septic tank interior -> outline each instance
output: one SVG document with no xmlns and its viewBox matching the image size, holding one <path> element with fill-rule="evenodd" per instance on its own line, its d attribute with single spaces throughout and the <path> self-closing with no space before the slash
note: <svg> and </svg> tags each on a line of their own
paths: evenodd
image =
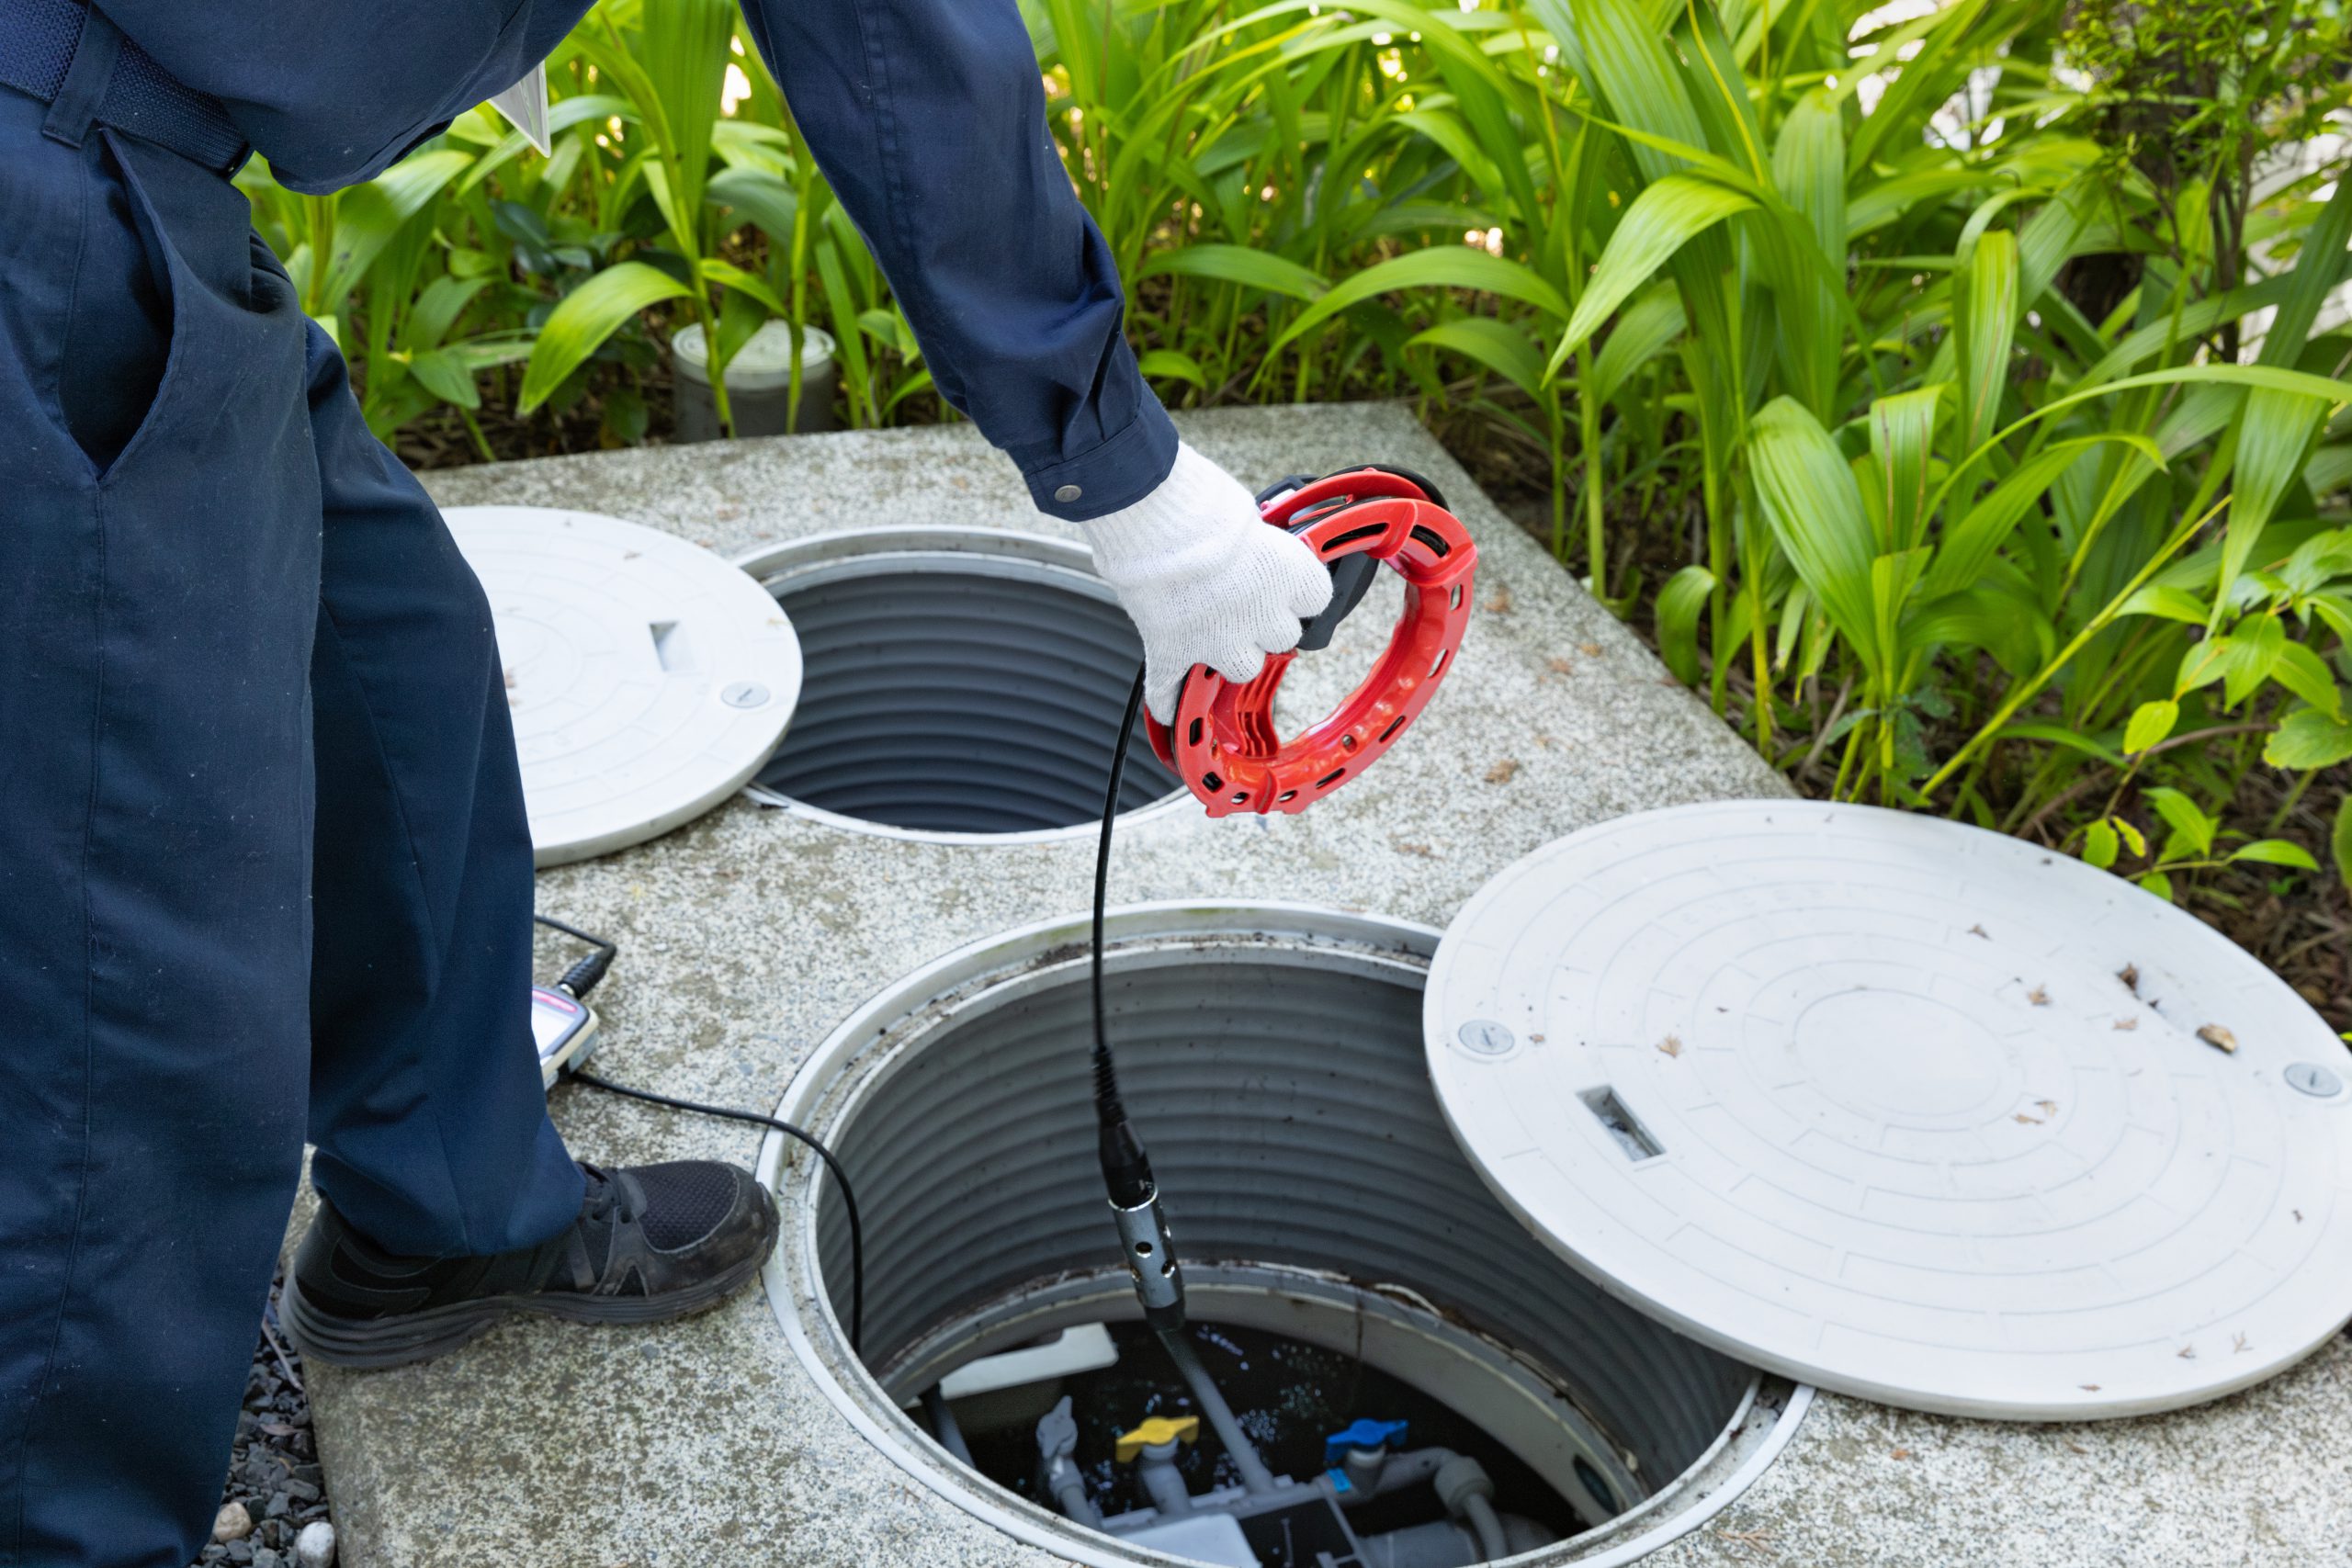
<svg viewBox="0 0 2352 1568">
<path fill-rule="evenodd" d="M 1084 549 L 1051 536 L 976 529 L 879 528 L 845 531 L 745 552 L 735 563 L 772 592 L 797 635 L 807 669 L 791 728 L 754 784 L 763 798 L 814 810 L 840 822 L 922 833 L 993 836 L 1092 829 L 1102 813 L 1104 761 L 1115 739 L 1141 643 Z M 1180 785 L 1139 734 L 1130 747 L 1120 806 L 1129 811 L 1169 797 Z"/>
<path fill-rule="evenodd" d="M 1145 1049 L 1126 1070 L 1170 1130 L 1152 1135 L 1206 1336 L 1250 1355 L 1301 1357 L 1327 1394 L 1337 1366 L 1362 1363 L 1375 1398 L 1436 1400 L 1557 1495 L 1566 1515 L 1507 1491 L 1523 1484 L 1490 1454 L 1503 1509 L 1558 1528 L 1591 1522 L 1572 1496 L 1577 1457 L 1639 1461 L 1633 1476 L 1668 1495 L 1650 1512 L 1538 1550 L 1527 1562 L 2295 1563 L 2340 1560 L 2352 1451 L 2352 1358 L 2340 1336 L 2299 1366 L 2239 1394 L 2160 1418 L 2041 1426 L 1976 1423 L 1775 1387 L 1551 1269 L 1414 1111 L 1386 1010 L 1409 1020 L 1419 958 L 1398 929 L 1442 927 L 1483 884 L 1524 852 L 1592 823 L 1673 802 L 1773 795 L 1779 779 L 1496 512 L 1400 407 L 1227 411 L 1180 422 L 1208 456 L 1254 481 L 1368 459 L 1430 474 L 1479 542 L 1479 611 L 1449 684 L 1413 735 L 1308 818 L 1210 821 L 1193 809 L 1144 807 L 1120 827 L 1113 972 L 1137 1026 L 1186 1004 L 1154 1002 L 1159 971 L 1213 975 L 1250 1016 L 1299 1007 L 1273 1033 L 1219 1032 L 1217 1051 L 1253 1052 L 1254 1078 L 1298 1094 L 1291 1123 L 1220 1102 L 1218 1145 L 1199 1126 L 1213 1077 L 1181 1068 L 1199 1048 Z M 906 1144 L 917 1170 L 876 1206 L 866 1359 L 849 1353 L 825 1201 L 801 1164 L 767 1160 L 786 1199 L 786 1232 L 763 1291 L 650 1335 L 521 1321 L 436 1362 L 378 1376 L 310 1372 L 318 1435 L 346 1560 L 356 1567 L 478 1559 L 548 1566 L 587 1562 L 1042 1565 L 1172 1561 L 976 1476 L 939 1446 L 922 1397 L 989 1359 L 1107 1323 L 1119 1368 L 1138 1380 L 1102 1393 L 1099 1423 L 1153 1384 L 1180 1416 L 1177 1385 L 1121 1343 L 1123 1277 L 1104 1280 L 1108 1246 L 1048 1234 L 1067 1159 L 1041 1119 L 1021 1179 L 989 1161 L 1011 1156 L 937 1136 Z M 978 839 L 884 835 L 742 797 L 650 843 L 548 872 L 538 881 L 543 911 L 616 936 L 623 954 L 596 1001 L 606 1021 L 598 1066 L 638 1087 L 839 1122 L 851 1146 L 902 1140 L 924 1084 L 923 1041 L 1022 1051 L 1051 1010 L 1070 942 L 1034 940 L 1083 913 L 1093 846 L 1082 829 Z M 1004 462 L 967 429 L 633 450 L 426 476 L 443 503 L 546 504 L 607 513 L 729 555 L 873 526 L 991 530 L 1073 538 L 1035 514 Z M 762 1154 L 756 1132 L 557 1089 L 558 1122 L 585 1158 L 727 1157 Z M 914 1269 L 921 1213 L 960 1214 L 985 1229 L 999 1205 L 937 1209 L 927 1176 L 963 1170 L 995 1198 L 1022 1246 L 971 1247 L 968 1227 L 951 1227 L 951 1269 Z M 1372 1129 L 1416 1151 L 1394 1165 L 1315 1131 Z M 1394 1227 L 1440 1215 L 1489 1245 L 1447 1248 Z M 1275 1223 L 1274 1211 L 1325 1186 L 1345 1213 Z M 1312 1415 L 1382 1419 L 1382 1408 L 1337 1396 Z M 1526 1390 L 1549 1431 L 1504 1416 Z"/>
<path fill-rule="evenodd" d="M 1404 923 L 1292 905 L 1145 906 L 1112 917 L 1104 998 L 1126 1105 L 1147 1134 L 1183 1259 L 1193 1341 L 1270 1472 L 1300 1483 L 1283 1500 L 1329 1488 L 1368 1563 L 1463 1565 L 1575 1539 L 1583 1549 L 1672 1529 L 1765 1450 L 1797 1392 L 1688 1340 L 1603 1294 L 1534 1240 L 1485 1188 L 1450 1135 L 1423 1065 L 1421 985 L 1431 933 Z M 1170 1454 L 1138 1448 L 1151 1420 L 1198 1421 L 1202 1413 L 1141 1316 L 1115 1248 L 1107 1248 L 1084 1055 L 1090 1002 L 1080 927 L 1054 923 L 991 940 L 870 1000 L 812 1059 L 783 1113 L 827 1140 L 849 1170 L 876 1173 L 861 1186 L 865 1300 L 853 1297 L 848 1216 L 835 1189 L 786 1240 L 772 1279 L 782 1300 L 801 1270 L 825 1293 L 832 1327 L 863 1320 L 862 1363 L 880 1390 L 810 1362 L 839 1399 L 909 1439 L 898 1405 L 946 1453 L 973 1457 L 993 1483 L 1117 1540 L 1227 1561 L 1164 1532 L 1197 1531 L 1242 1478 L 1212 1431 L 1189 1432 Z M 1483 1541 L 1448 1504 L 1441 1466 L 1490 1481 L 1499 1540 Z M 1252 1528 L 1245 1563 L 1317 1568 L 1313 1552 Z M 1183 1478 L 1174 1528 L 1155 1457 Z M 976 1489 L 959 1499 L 988 1517 L 1012 1512 Z M 1102 1345 L 1106 1327 L 1118 1346 L 1111 1366 L 1069 1343 Z M 1066 1450 L 1079 1476 L 1075 1498 L 1050 1462 Z M 1060 1417 L 1076 1419 L 1076 1443 L 1053 1447 Z"/>
</svg>

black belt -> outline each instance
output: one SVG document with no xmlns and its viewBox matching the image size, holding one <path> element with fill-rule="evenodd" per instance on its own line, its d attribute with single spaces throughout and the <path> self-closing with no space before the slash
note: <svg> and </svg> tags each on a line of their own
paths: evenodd
<svg viewBox="0 0 2352 1568">
<path fill-rule="evenodd" d="M 93 121 L 160 144 L 209 169 L 232 171 L 248 152 L 247 143 L 218 99 L 180 83 L 110 23 L 77 0 L 0 0 L 0 84 L 53 105 L 52 129 L 63 115 L 69 133 L 61 138 L 78 143 L 81 130 Z"/>
</svg>

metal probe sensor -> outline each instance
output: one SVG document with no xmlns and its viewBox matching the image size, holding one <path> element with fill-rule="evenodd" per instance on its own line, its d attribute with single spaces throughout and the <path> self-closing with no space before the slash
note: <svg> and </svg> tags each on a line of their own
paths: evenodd
<svg viewBox="0 0 2352 1568">
<path fill-rule="evenodd" d="M 1182 1273 L 1143 1145 L 1130 1123 L 1118 1091 L 1114 1064 L 1107 1042 L 1103 977 L 1104 927 L 1109 854 L 1127 752 L 1144 694 L 1144 672 L 1139 669 L 1127 701 L 1111 762 L 1095 870 L 1091 928 L 1092 1077 L 1101 1168 L 1125 1258 L 1148 1324 L 1164 1336 L 1182 1328 L 1186 1319 Z"/>
</svg>

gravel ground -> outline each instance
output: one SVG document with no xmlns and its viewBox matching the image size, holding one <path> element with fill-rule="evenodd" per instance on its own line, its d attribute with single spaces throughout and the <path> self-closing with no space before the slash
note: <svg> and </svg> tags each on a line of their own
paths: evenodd
<svg viewBox="0 0 2352 1568">
<path fill-rule="evenodd" d="M 331 1525 L 299 1358 L 277 1318 L 277 1287 L 274 1284 L 250 1371 L 213 1540 L 196 1561 L 201 1566 L 231 1564 L 240 1568 L 326 1568 L 333 1556 Z"/>
</svg>

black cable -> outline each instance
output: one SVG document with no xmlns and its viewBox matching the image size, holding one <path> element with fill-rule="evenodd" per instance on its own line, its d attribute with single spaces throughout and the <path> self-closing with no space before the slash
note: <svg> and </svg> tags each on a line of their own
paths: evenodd
<svg viewBox="0 0 2352 1568">
<path fill-rule="evenodd" d="M 853 1353 L 861 1353 L 864 1292 L 864 1253 L 862 1221 L 850 1181 L 834 1154 L 817 1137 L 783 1120 L 752 1111 L 706 1104 L 620 1085 L 574 1067 L 565 1067 L 560 1078 L 639 1101 L 707 1116 L 765 1126 L 797 1140 L 813 1151 L 834 1179 L 842 1193 L 850 1238 L 852 1289 L 849 1340 Z M 572 964 L 557 985 L 578 1000 L 601 982 L 617 954 L 617 943 L 536 912 L 534 921 L 591 946 L 597 951 Z"/>
<path fill-rule="evenodd" d="M 590 946 L 596 952 L 575 962 L 558 980 L 556 987 L 577 999 L 582 999 L 605 976 L 617 953 L 617 943 L 559 920 L 535 913 L 534 921 Z"/>
<path fill-rule="evenodd" d="M 1115 1067 L 1107 1039 L 1103 976 L 1107 882 L 1114 827 L 1118 809 L 1125 760 L 1145 691 L 1145 671 L 1139 669 L 1129 694 L 1110 766 L 1095 867 L 1092 905 L 1091 974 L 1093 1043 L 1091 1063 L 1099 1138 L 1098 1152 L 1107 1191 L 1114 1206 L 1129 1210 L 1150 1202 L 1156 1190 L 1147 1156 L 1127 1118 L 1117 1088 Z"/>
<path fill-rule="evenodd" d="M 1125 760 L 1144 694 L 1145 671 L 1139 668 L 1126 701 L 1117 740 L 1110 763 L 1104 809 L 1102 815 L 1093 884 L 1091 931 L 1091 987 L 1094 1054 L 1097 1064 L 1098 1097 L 1106 1074 L 1110 1077 L 1109 1095 L 1116 1101 L 1115 1075 L 1108 1069 L 1110 1053 L 1107 1045 L 1103 983 L 1103 956 L 1107 880 L 1111 845 L 1123 781 Z"/>
</svg>

